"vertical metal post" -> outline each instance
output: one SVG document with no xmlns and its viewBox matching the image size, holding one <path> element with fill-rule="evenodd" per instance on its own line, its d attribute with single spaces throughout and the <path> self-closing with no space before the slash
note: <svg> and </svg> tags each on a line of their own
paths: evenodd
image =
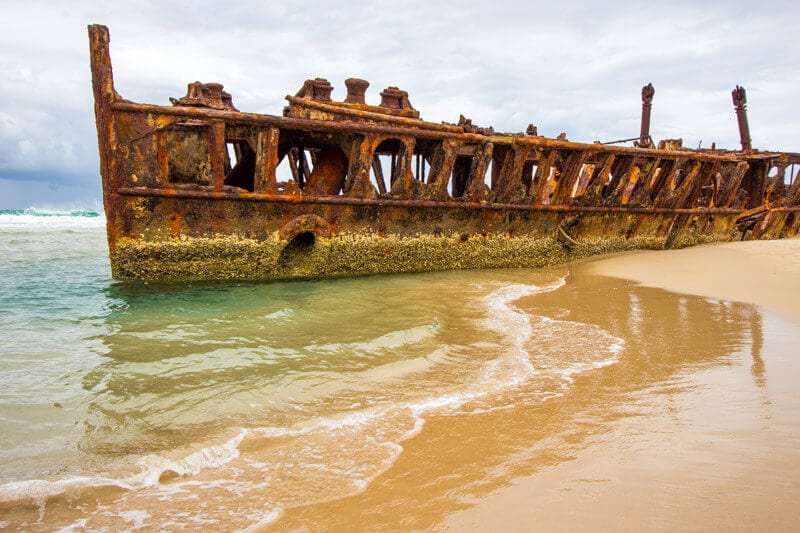
<svg viewBox="0 0 800 533">
<path fill-rule="evenodd" d="M 305 153 L 304 148 L 302 144 L 298 148 L 298 155 L 297 159 L 298 169 L 298 185 L 300 189 L 304 189 L 305 183 L 305 167 Z"/>
<path fill-rule="evenodd" d="M 160 186 L 164 186 L 169 185 L 169 174 L 167 132 L 165 131 L 160 131 L 156 133 L 157 149 L 157 167 L 158 181 Z"/>
<path fill-rule="evenodd" d="M 225 123 L 221 121 L 217 121 L 212 123 L 211 129 L 209 133 L 210 157 L 210 167 L 213 188 L 215 192 L 221 192 L 224 186 L 225 172 L 225 163 L 224 156 L 226 152 L 225 133 Z"/>
<path fill-rule="evenodd" d="M 741 146 L 743 151 L 748 151 L 752 149 L 746 109 L 746 93 L 744 88 L 737 85 L 732 92 L 732 98 L 736 113 L 739 129 Z"/>
<path fill-rule="evenodd" d="M 652 143 L 650 137 L 650 125 L 652 102 L 655 91 L 651 82 L 642 88 L 641 94 L 642 98 L 642 109 L 639 146 L 646 147 L 650 147 Z"/>
<path fill-rule="evenodd" d="M 279 130 L 276 128 L 267 128 L 258 132 L 257 139 L 256 169 L 254 179 L 254 192 L 259 193 L 273 194 L 277 193 L 277 181 L 275 171 L 278 159 L 278 148 Z"/>
</svg>

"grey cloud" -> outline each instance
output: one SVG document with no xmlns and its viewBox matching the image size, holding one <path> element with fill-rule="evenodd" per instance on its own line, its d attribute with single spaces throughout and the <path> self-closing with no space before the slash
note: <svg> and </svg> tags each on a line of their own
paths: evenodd
<svg viewBox="0 0 800 533">
<path fill-rule="evenodd" d="M 655 138 L 683 137 L 689 146 L 716 141 L 721 146 L 737 148 L 738 138 L 729 92 L 737 83 L 747 87 L 754 144 L 763 149 L 799 150 L 800 124 L 795 99 L 800 76 L 796 72 L 799 50 L 795 29 L 800 9 L 790 2 L 715 2 L 639 3 L 469 1 L 433 3 L 423 1 L 354 3 L 310 1 L 291 4 L 242 1 L 227 6 L 212 1 L 138 3 L 125 6 L 92 1 L 70 6 L 37 2 L 14 2 L 4 7 L 4 19 L 0 24 L 0 100 L 0 174 L 9 182 L 34 178 L 97 193 L 88 183 L 99 180 L 88 64 L 87 23 L 105 23 L 111 28 L 115 83 L 124 98 L 167 105 L 169 96 L 182 96 L 188 81 L 222 81 L 241 110 L 280 114 L 284 95 L 294 93 L 308 76 L 325 76 L 335 85 L 334 97 L 344 97 L 343 79 L 356 75 L 372 82 L 367 97 L 376 102 L 381 88 L 395 84 L 409 91 L 412 102 L 429 121 L 457 121 L 459 112 L 501 131 L 520 131 L 533 122 L 547 136 L 566 131 L 570 139 L 585 141 L 618 139 L 638 134 L 639 88 L 651 80 L 656 87 L 652 131 Z M 32 157 L 24 150 L 35 147 Z"/>
</svg>

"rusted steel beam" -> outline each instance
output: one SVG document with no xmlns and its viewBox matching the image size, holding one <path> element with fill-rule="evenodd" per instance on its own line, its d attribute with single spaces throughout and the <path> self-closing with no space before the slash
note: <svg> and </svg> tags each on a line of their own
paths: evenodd
<svg viewBox="0 0 800 533">
<path fill-rule="evenodd" d="M 234 192 L 209 192 L 193 190 L 169 189 L 143 189 L 131 187 L 122 187 L 117 190 L 118 194 L 129 196 L 206 199 L 211 200 L 226 200 L 288 204 L 319 204 L 388 207 L 439 208 L 463 208 L 498 211 L 513 210 L 552 212 L 578 212 L 645 213 L 674 214 L 737 214 L 743 211 L 737 208 L 675 208 L 624 206 L 547 205 L 476 202 L 464 201 L 460 202 L 440 201 L 422 199 L 408 200 L 372 198 L 358 198 L 343 196 L 330 196 L 306 197 L 298 195 L 276 195 Z M 800 211 L 800 206 L 793 207 L 777 208 L 792 211 Z"/>
<path fill-rule="evenodd" d="M 749 127 L 746 108 L 746 92 L 744 88 L 737 85 L 732 92 L 732 98 L 735 109 L 740 136 L 741 147 L 743 151 L 748 151 L 752 149 Z"/>
<path fill-rule="evenodd" d="M 209 142 L 209 148 L 211 172 L 211 178 L 215 191 L 222 191 L 225 176 L 224 157 L 227 152 L 225 140 L 225 123 L 221 121 L 212 123 Z"/>
<path fill-rule="evenodd" d="M 516 144 L 504 154 L 501 166 L 499 167 L 497 185 L 492 187 L 499 201 L 507 201 L 513 199 L 521 199 L 525 197 L 525 188 L 522 182 L 522 175 L 523 167 L 528 158 L 530 152 L 530 148 L 522 144 Z"/>
<path fill-rule="evenodd" d="M 107 27 L 91 24 L 88 28 L 90 40 L 90 58 L 96 127 L 98 138 L 100 173 L 104 191 L 115 191 L 119 184 L 115 179 L 118 174 L 117 168 L 118 164 L 112 153 L 112 141 L 115 137 L 115 131 L 113 111 L 111 107 L 117 98 L 117 93 L 114 87 L 112 68 L 109 49 L 110 39 Z M 103 199 L 107 222 L 107 235 L 110 248 L 116 244 L 117 236 L 118 218 L 121 214 L 113 202 L 113 192 L 104 193 Z"/>
<path fill-rule="evenodd" d="M 414 156 L 414 151 L 416 139 L 412 137 L 404 136 L 400 141 L 400 148 L 398 152 L 394 172 L 392 178 L 391 196 L 410 197 L 417 196 L 419 191 L 419 184 L 414 178 L 412 171 L 412 160 Z"/>
<path fill-rule="evenodd" d="M 272 127 L 263 129 L 258 132 L 257 139 L 256 164 L 254 178 L 254 191 L 258 193 L 273 194 L 277 194 L 277 181 L 275 171 L 278 164 L 278 151 L 279 129 Z"/>
<path fill-rule="evenodd" d="M 549 179 L 553 169 L 553 165 L 559 154 L 557 150 L 548 150 L 545 155 L 539 158 L 538 166 L 533 178 L 530 195 L 534 202 L 534 205 L 542 205 L 549 201 L 549 198 L 545 198 Z"/>
<path fill-rule="evenodd" d="M 114 111 L 181 117 L 195 119 L 223 119 L 233 123 L 254 126 L 273 126 L 282 129 L 311 132 L 315 131 L 352 133 L 357 132 L 363 134 L 370 133 L 388 136 L 407 136 L 410 132 L 406 128 L 348 121 L 330 121 L 295 118 L 217 110 L 159 106 L 126 102 L 113 102 L 110 107 Z M 507 135 L 494 135 L 486 136 L 475 133 L 460 133 L 427 129 L 424 125 L 413 131 L 416 139 L 441 140 L 448 138 L 457 138 L 465 143 L 491 142 L 500 145 L 510 145 L 515 142 L 537 148 L 557 148 L 575 150 L 585 150 L 590 153 L 641 154 L 641 148 L 618 146 L 612 146 L 595 143 L 583 143 L 539 137 L 534 137 Z M 703 160 L 723 160 L 745 157 L 737 152 L 716 152 L 677 151 L 652 149 L 648 153 L 670 157 L 676 157 L 683 153 L 691 153 L 693 157 Z M 748 154 L 747 158 L 755 158 L 768 159 L 776 157 L 776 153 Z"/>
<path fill-rule="evenodd" d="M 370 169 L 374 158 L 375 150 L 382 140 L 380 136 L 368 135 L 353 143 L 350 153 L 350 164 L 348 172 L 348 177 L 345 186 L 345 194 L 351 197 L 360 198 L 373 198 L 377 196 L 377 192 L 370 182 L 369 177 Z"/>
<path fill-rule="evenodd" d="M 556 205 L 567 204 L 572 196 L 572 192 L 575 188 L 578 179 L 584 162 L 588 156 L 587 152 L 575 151 L 568 155 L 562 169 L 555 191 L 551 200 L 551 203 Z"/>
<path fill-rule="evenodd" d="M 382 164 L 378 155 L 373 155 L 372 169 L 376 179 L 378 190 L 380 194 L 387 194 L 387 189 L 383 172 Z"/>
<path fill-rule="evenodd" d="M 428 196 L 433 199 L 442 200 L 451 198 L 448 192 L 448 187 L 455 163 L 461 144 L 458 140 L 444 140 L 441 145 L 436 148 L 431 164 L 430 173 L 430 192 Z"/>
<path fill-rule="evenodd" d="M 467 187 L 464 196 L 467 200 L 482 202 L 487 200 L 488 196 L 488 188 L 485 183 L 485 176 L 489 165 L 493 157 L 494 147 L 493 143 L 489 142 L 484 142 L 478 146 L 470 168 Z"/>
</svg>

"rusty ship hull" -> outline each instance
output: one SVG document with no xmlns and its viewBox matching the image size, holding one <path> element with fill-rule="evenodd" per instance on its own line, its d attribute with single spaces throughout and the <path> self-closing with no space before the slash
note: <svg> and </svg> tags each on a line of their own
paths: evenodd
<svg viewBox="0 0 800 533">
<path fill-rule="evenodd" d="M 423 122 L 403 91 L 391 86 L 382 92 L 379 107 L 364 103 L 365 80 L 347 79 L 348 99 L 333 103 L 326 79 L 307 80 L 280 116 L 239 112 L 219 84 L 190 83 L 187 95 L 166 106 L 132 103 L 122 98 L 114 88 L 107 27 L 89 26 L 91 62 L 104 203 L 112 274 L 117 279 L 168 280 L 240 279 L 268 280 L 460 269 L 543 266 L 597 254 L 640 248 L 663 249 L 713 241 L 783 238 L 796 235 L 800 227 L 800 180 L 794 179 L 794 165 L 800 165 L 800 154 L 751 150 L 743 100 L 737 104 L 743 150 L 688 150 L 669 140 L 654 147 L 648 132 L 652 86 L 644 87 L 642 131 L 633 147 L 545 138 L 530 125 L 526 133 L 504 134 L 476 126 L 462 117 L 458 124 Z M 280 168 L 286 168 L 288 179 L 280 180 Z"/>
</svg>

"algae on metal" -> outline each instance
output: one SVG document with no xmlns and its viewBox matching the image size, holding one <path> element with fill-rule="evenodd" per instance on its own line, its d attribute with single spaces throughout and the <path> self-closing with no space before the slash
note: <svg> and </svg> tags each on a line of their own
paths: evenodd
<svg viewBox="0 0 800 533">
<path fill-rule="evenodd" d="M 194 237 L 146 242 L 124 238 L 118 244 L 112 260 L 115 277 L 145 280 L 196 280 L 229 279 L 247 280 L 306 279 L 391 273 L 470 269 L 542 267 L 589 256 L 635 249 L 661 249 L 664 245 L 664 238 L 652 237 L 582 239 L 578 242 L 565 242 L 554 236 L 549 238 L 487 234 L 468 236 L 457 234 L 439 236 L 422 234 L 413 237 L 383 236 L 374 233 L 338 235 L 329 238 L 308 237 L 309 241 L 299 244 L 279 239 L 277 234 L 270 239 L 262 241 L 234 236 L 203 238 Z M 683 235 L 677 246 L 687 246 L 720 238 L 698 235 Z"/>
</svg>

